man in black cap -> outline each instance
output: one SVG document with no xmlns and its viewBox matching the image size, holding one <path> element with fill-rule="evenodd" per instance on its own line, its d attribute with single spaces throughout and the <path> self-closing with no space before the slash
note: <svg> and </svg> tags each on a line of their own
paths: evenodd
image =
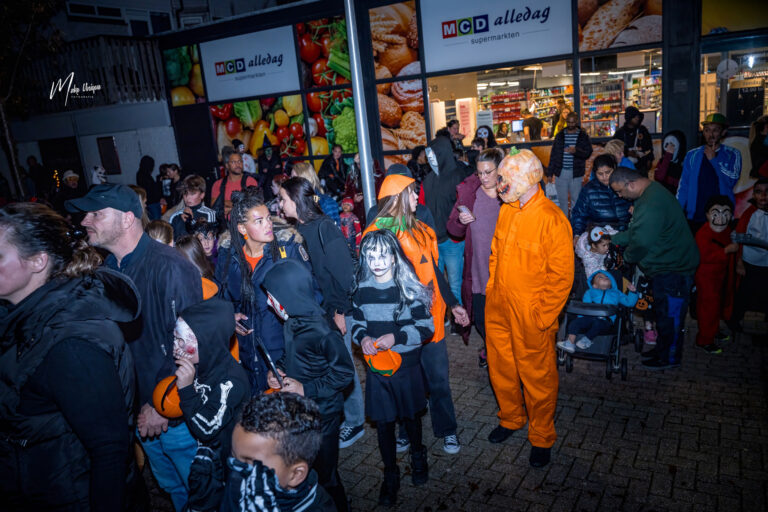
<svg viewBox="0 0 768 512">
<path fill-rule="evenodd" d="M 627 106 L 625 113 L 625 122 L 623 126 L 617 129 L 612 138 L 624 141 L 625 154 L 633 163 L 640 174 L 647 177 L 650 168 L 653 162 L 653 143 L 647 128 L 641 124 L 645 115 L 633 106 Z"/>
<path fill-rule="evenodd" d="M 141 300 L 141 315 L 139 320 L 125 329 L 136 368 L 140 409 L 137 420 L 137 432 L 159 484 L 171 497 L 177 510 L 182 510 L 188 499 L 187 476 L 198 445 L 182 420 L 169 420 L 158 413 L 152 405 L 152 394 L 158 382 L 174 373 L 173 351 L 174 331 L 177 313 L 202 300 L 202 288 L 198 270 L 174 249 L 153 240 L 144 233 L 141 222 L 143 209 L 138 195 L 125 184 L 101 184 L 93 187 L 85 196 L 64 202 L 69 212 L 86 212 L 82 224 L 88 234 L 89 244 L 111 252 L 105 262 L 107 266 L 130 277 L 138 289 Z"/>
</svg>

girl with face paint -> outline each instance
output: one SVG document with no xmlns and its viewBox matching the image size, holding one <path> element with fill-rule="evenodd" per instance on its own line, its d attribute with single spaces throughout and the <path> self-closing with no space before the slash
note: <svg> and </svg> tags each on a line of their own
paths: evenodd
<svg viewBox="0 0 768 512">
<path fill-rule="evenodd" d="M 738 245 L 731 242 L 730 236 L 733 229 L 731 225 L 733 205 L 728 197 L 720 195 L 709 198 L 706 208 L 708 223 L 703 225 L 696 233 L 695 238 L 700 254 L 700 264 L 695 275 L 695 283 L 697 292 L 696 307 L 698 326 L 696 346 L 711 354 L 720 354 L 722 350 L 715 340 L 726 340 L 728 336 L 719 332 L 720 319 L 728 320 L 732 309 L 734 286 L 733 280 L 734 256 L 738 249 Z"/>
<path fill-rule="evenodd" d="M 488 125 L 482 125 L 476 129 L 475 138 L 479 138 L 484 140 L 486 144 L 484 149 L 496 147 L 497 143 L 492 130 Z"/>
</svg>

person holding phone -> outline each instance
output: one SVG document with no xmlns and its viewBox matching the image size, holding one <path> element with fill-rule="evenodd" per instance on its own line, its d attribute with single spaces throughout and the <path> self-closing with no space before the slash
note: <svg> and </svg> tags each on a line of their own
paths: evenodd
<svg viewBox="0 0 768 512">
<path fill-rule="evenodd" d="M 491 148 L 481 152 L 477 158 L 475 174 L 469 176 L 457 188 L 457 200 L 447 222 L 447 230 L 453 236 L 465 239 L 463 272 L 461 289 L 462 301 L 483 342 L 478 351 L 478 365 L 483 368 L 487 367 L 487 357 L 485 347 L 485 290 L 489 275 L 489 262 L 492 240 L 501 204 L 496 189 L 498 165 L 504 157 L 503 150 Z M 461 333 L 466 343 L 469 337 L 470 329 L 466 329 Z"/>
</svg>

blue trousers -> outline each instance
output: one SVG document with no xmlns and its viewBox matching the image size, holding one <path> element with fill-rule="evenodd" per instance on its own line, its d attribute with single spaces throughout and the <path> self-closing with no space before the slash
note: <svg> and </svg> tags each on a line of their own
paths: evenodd
<svg viewBox="0 0 768 512">
<path fill-rule="evenodd" d="M 439 257 L 438 268 L 441 272 L 447 271 L 447 279 L 453 294 L 461 305 L 461 293 L 462 277 L 464 262 L 464 241 L 457 243 L 448 238 L 445 242 L 438 244 Z"/>
<path fill-rule="evenodd" d="M 600 335 L 606 334 L 610 334 L 613 325 L 611 321 L 604 318 L 598 317 L 581 316 L 573 319 L 574 320 L 568 322 L 566 331 L 568 335 L 577 335 L 582 334 L 591 340 Z"/>
<path fill-rule="evenodd" d="M 655 352 L 659 360 L 664 363 L 677 364 L 682 363 L 682 354 L 685 322 L 690 296 L 690 291 L 693 284 L 693 276 L 671 273 L 657 275 L 652 277 L 651 283 L 654 300 L 653 309 L 655 317 L 658 336 Z"/>
<path fill-rule="evenodd" d="M 344 413 L 344 417 L 343 426 L 355 427 L 361 425 L 365 422 L 365 415 L 363 394 L 357 370 L 354 366 L 354 356 L 352 352 L 351 329 L 350 330 L 351 316 L 346 316 L 347 331 L 344 337 L 345 344 L 353 360 L 354 376 L 353 382 L 351 386 L 345 390 Z"/>
<path fill-rule="evenodd" d="M 192 436 L 187 427 L 186 423 L 173 427 L 169 427 L 167 431 L 152 440 L 143 440 L 139 437 L 141 443 L 147 456 L 152 472 L 161 488 L 169 494 L 177 512 L 181 512 L 187 504 L 188 498 L 188 478 L 192 462 L 196 453 L 198 443 Z"/>
</svg>

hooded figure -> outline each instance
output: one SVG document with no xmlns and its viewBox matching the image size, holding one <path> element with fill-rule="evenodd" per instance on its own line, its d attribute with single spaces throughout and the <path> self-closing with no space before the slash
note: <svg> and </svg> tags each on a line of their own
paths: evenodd
<svg viewBox="0 0 768 512">
<path fill-rule="evenodd" d="M 269 201 L 274 197 L 271 187 L 271 184 L 274 177 L 283 172 L 283 167 L 279 152 L 279 147 L 271 144 L 268 137 L 265 135 L 263 141 L 262 147 L 257 160 L 258 168 L 258 180 L 259 188 L 263 191 L 265 203 Z"/>
<path fill-rule="evenodd" d="M 312 274 L 301 262 L 291 259 L 285 259 L 276 263 L 266 274 L 262 285 L 269 295 L 270 304 L 285 321 L 284 328 L 285 353 L 277 363 L 277 367 L 285 376 L 298 382 L 303 389 L 300 394 L 315 401 L 320 409 L 322 428 L 322 440 L 320 450 L 312 467 L 317 471 L 319 482 L 331 496 L 339 511 L 347 511 L 346 495 L 337 470 L 338 457 L 339 431 L 344 402 L 343 390 L 352 384 L 354 369 L 350 354 L 340 333 L 330 328 L 323 309 L 316 300 Z"/>
<path fill-rule="evenodd" d="M 686 141 L 684 133 L 678 130 L 672 130 L 664 136 L 662 144 L 663 154 L 658 162 L 655 170 L 654 179 L 674 194 L 676 194 L 682 172 L 682 166 L 683 160 L 687 151 L 686 145 Z"/>
<path fill-rule="evenodd" d="M 453 154 L 453 147 L 450 140 L 446 137 L 439 136 L 430 142 L 426 150 L 427 159 L 432 170 L 424 179 L 422 187 L 425 203 L 434 218 L 438 245 L 447 241 L 449 236 L 446 227 L 447 222 L 456 199 L 456 187 L 467 177 L 472 173 L 472 169 L 456 160 Z"/>
<path fill-rule="evenodd" d="M 215 298 L 190 306 L 178 315 L 189 326 L 197 341 L 197 350 L 199 355 L 194 384 L 179 389 L 180 405 L 189 429 L 195 439 L 220 450 L 221 460 L 225 462 L 230 453 L 231 435 L 237 413 L 250 397 L 250 385 L 245 371 L 229 352 L 230 339 L 235 330 L 233 304 L 228 301 Z"/>
<path fill-rule="evenodd" d="M 637 170 L 646 177 L 653 161 L 653 145 L 651 137 L 646 127 L 641 124 L 645 115 L 633 106 L 628 106 L 625 112 L 625 124 L 615 132 L 612 138 L 622 140 L 625 145 L 625 155 L 634 163 Z"/>
</svg>

